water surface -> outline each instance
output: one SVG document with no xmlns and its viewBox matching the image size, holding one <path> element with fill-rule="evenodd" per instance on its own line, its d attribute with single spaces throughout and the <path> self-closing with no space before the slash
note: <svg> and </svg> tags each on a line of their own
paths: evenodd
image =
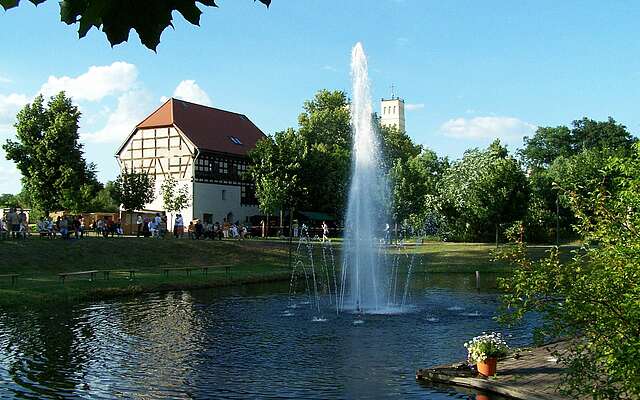
<svg viewBox="0 0 640 400">
<path fill-rule="evenodd" d="M 453 274 L 416 275 L 411 290 L 412 311 L 394 315 L 361 315 L 346 313 L 337 315 L 325 298 L 321 314 L 309 304 L 307 295 L 290 296 L 287 283 L 151 295 L 136 298 L 25 312 L 0 311 L 0 397 L 5 398 L 215 398 L 238 399 L 260 398 L 319 399 L 391 398 L 414 399 L 474 399 L 476 394 L 443 387 L 429 387 L 415 382 L 415 369 L 465 359 L 464 341 L 484 331 L 500 329 L 492 318 L 498 303 L 497 294 L 490 288 L 494 280 L 492 276 L 483 277 L 482 290 L 476 290 L 473 276 Z M 532 340 L 528 324 L 505 332 L 513 346 L 526 345 Z"/>
</svg>

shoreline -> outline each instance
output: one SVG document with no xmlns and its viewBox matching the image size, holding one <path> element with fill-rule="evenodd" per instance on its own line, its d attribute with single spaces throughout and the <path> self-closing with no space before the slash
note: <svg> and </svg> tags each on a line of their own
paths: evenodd
<svg viewBox="0 0 640 400">
<path fill-rule="evenodd" d="M 554 351 L 563 352 L 568 344 L 566 339 L 541 346 L 521 349 L 498 361 L 497 375 L 488 378 L 478 375 L 476 371 L 468 367 L 465 362 L 438 366 L 417 370 L 416 375 L 416 380 L 422 383 L 470 388 L 483 392 L 488 392 L 521 400 L 569 400 L 569 398 L 560 394 L 558 390 L 562 382 L 564 368 L 553 355 Z"/>
</svg>

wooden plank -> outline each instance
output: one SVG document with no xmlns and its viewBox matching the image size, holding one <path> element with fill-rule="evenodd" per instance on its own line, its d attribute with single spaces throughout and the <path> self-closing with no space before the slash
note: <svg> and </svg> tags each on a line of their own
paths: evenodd
<svg viewBox="0 0 640 400">
<path fill-rule="evenodd" d="M 494 377 L 488 378 L 478 377 L 476 370 L 459 366 L 439 366 L 434 368 L 417 370 L 416 378 L 420 380 L 479 389 L 496 393 L 518 399 L 531 400 L 560 400 L 565 398 L 560 395 L 557 390 L 562 382 L 564 368 L 552 355 L 553 351 L 564 352 L 569 342 L 562 341 L 539 347 L 521 350 L 498 362 L 498 374 Z"/>
</svg>

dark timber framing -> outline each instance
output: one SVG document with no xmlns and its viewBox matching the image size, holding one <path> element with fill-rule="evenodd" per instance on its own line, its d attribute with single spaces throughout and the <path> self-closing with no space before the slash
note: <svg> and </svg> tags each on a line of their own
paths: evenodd
<svg viewBox="0 0 640 400">
<path fill-rule="evenodd" d="M 200 183 L 208 183 L 235 186 L 240 186 L 241 190 L 241 205 L 259 205 L 255 195 L 255 187 L 248 175 L 248 171 L 250 163 L 249 159 L 241 156 L 207 151 L 201 151 L 195 163 L 195 170 L 194 181 Z"/>
</svg>

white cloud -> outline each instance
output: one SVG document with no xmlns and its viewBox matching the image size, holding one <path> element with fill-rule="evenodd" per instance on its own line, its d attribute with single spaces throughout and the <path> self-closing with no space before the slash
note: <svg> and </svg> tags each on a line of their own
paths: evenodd
<svg viewBox="0 0 640 400">
<path fill-rule="evenodd" d="M 324 70 L 333 72 L 337 72 L 337 68 L 333 67 L 335 66 L 328 65 L 324 65 L 322 68 L 322 70 Z"/>
<path fill-rule="evenodd" d="M 74 78 L 66 76 L 60 77 L 50 76 L 45 84 L 42 85 L 40 92 L 46 96 L 52 96 L 63 90 L 75 100 L 99 101 L 107 96 L 125 92 L 131 90 L 136 82 L 138 74 L 136 66 L 125 62 L 115 62 L 107 66 L 91 66 L 86 73 L 80 75 Z"/>
<path fill-rule="evenodd" d="M 20 179 L 21 175 L 15 166 L 13 162 L 5 160 L 4 151 L 2 151 L 0 155 L 0 193 L 10 193 L 14 194 L 19 192 L 21 187 Z"/>
<path fill-rule="evenodd" d="M 0 94 L 0 128 L 3 130 L 8 129 L 15 121 L 15 117 L 17 113 L 23 106 L 29 102 L 29 97 L 23 94 L 12 93 L 8 95 Z"/>
<path fill-rule="evenodd" d="M 440 130 L 445 136 L 467 139 L 492 139 L 499 138 L 505 141 L 509 141 L 521 138 L 526 135 L 530 135 L 535 131 L 536 126 L 513 117 L 502 117 L 487 116 L 483 117 L 475 117 L 470 119 L 460 118 L 450 119 L 441 125 Z"/>
<path fill-rule="evenodd" d="M 135 127 L 140 122 L 152 111 L 155 105 L 152 98 L 151 94 L 145 90 L 132 90 L 121 95 L 118 98 L 116 109 L 108 115 L 105 126 L 101 129 L 94 132 L 86 133 L 81 134 L 81 138 L 87 142 L 106 143 L 117 143 L 123 140 Z"/>
<path fill-rule="evenodd" d="M 408 111 L 413 111 L 421 109 L 423 109 L 425 105 L 423 103 L 419 103 L 415 104 L 413 103 L 409 103 L 405 105 L 405 109 Z"/>
<path fill-rule="evenodd" d="M 405 37 L 400 37 L 396 39 L 396 43 L 400 46 L 404 46 L 408 44 L 409 43 L 409 39 Z"/>
<path fill-rule="evenodd" d="M 178 85 L 174 91 L 173 97 L 176 98 L 191 102 L 208 106 L 210 106 L 213 104 L 210 97 L 208 95 L 194 80 L 182 80 Z"/>
<path fill-rule="evenodd" d="M 5 76 L 0 75 L 0 83 L 12 83 L 13 81 L 9 78 Z"/>
</svg>

